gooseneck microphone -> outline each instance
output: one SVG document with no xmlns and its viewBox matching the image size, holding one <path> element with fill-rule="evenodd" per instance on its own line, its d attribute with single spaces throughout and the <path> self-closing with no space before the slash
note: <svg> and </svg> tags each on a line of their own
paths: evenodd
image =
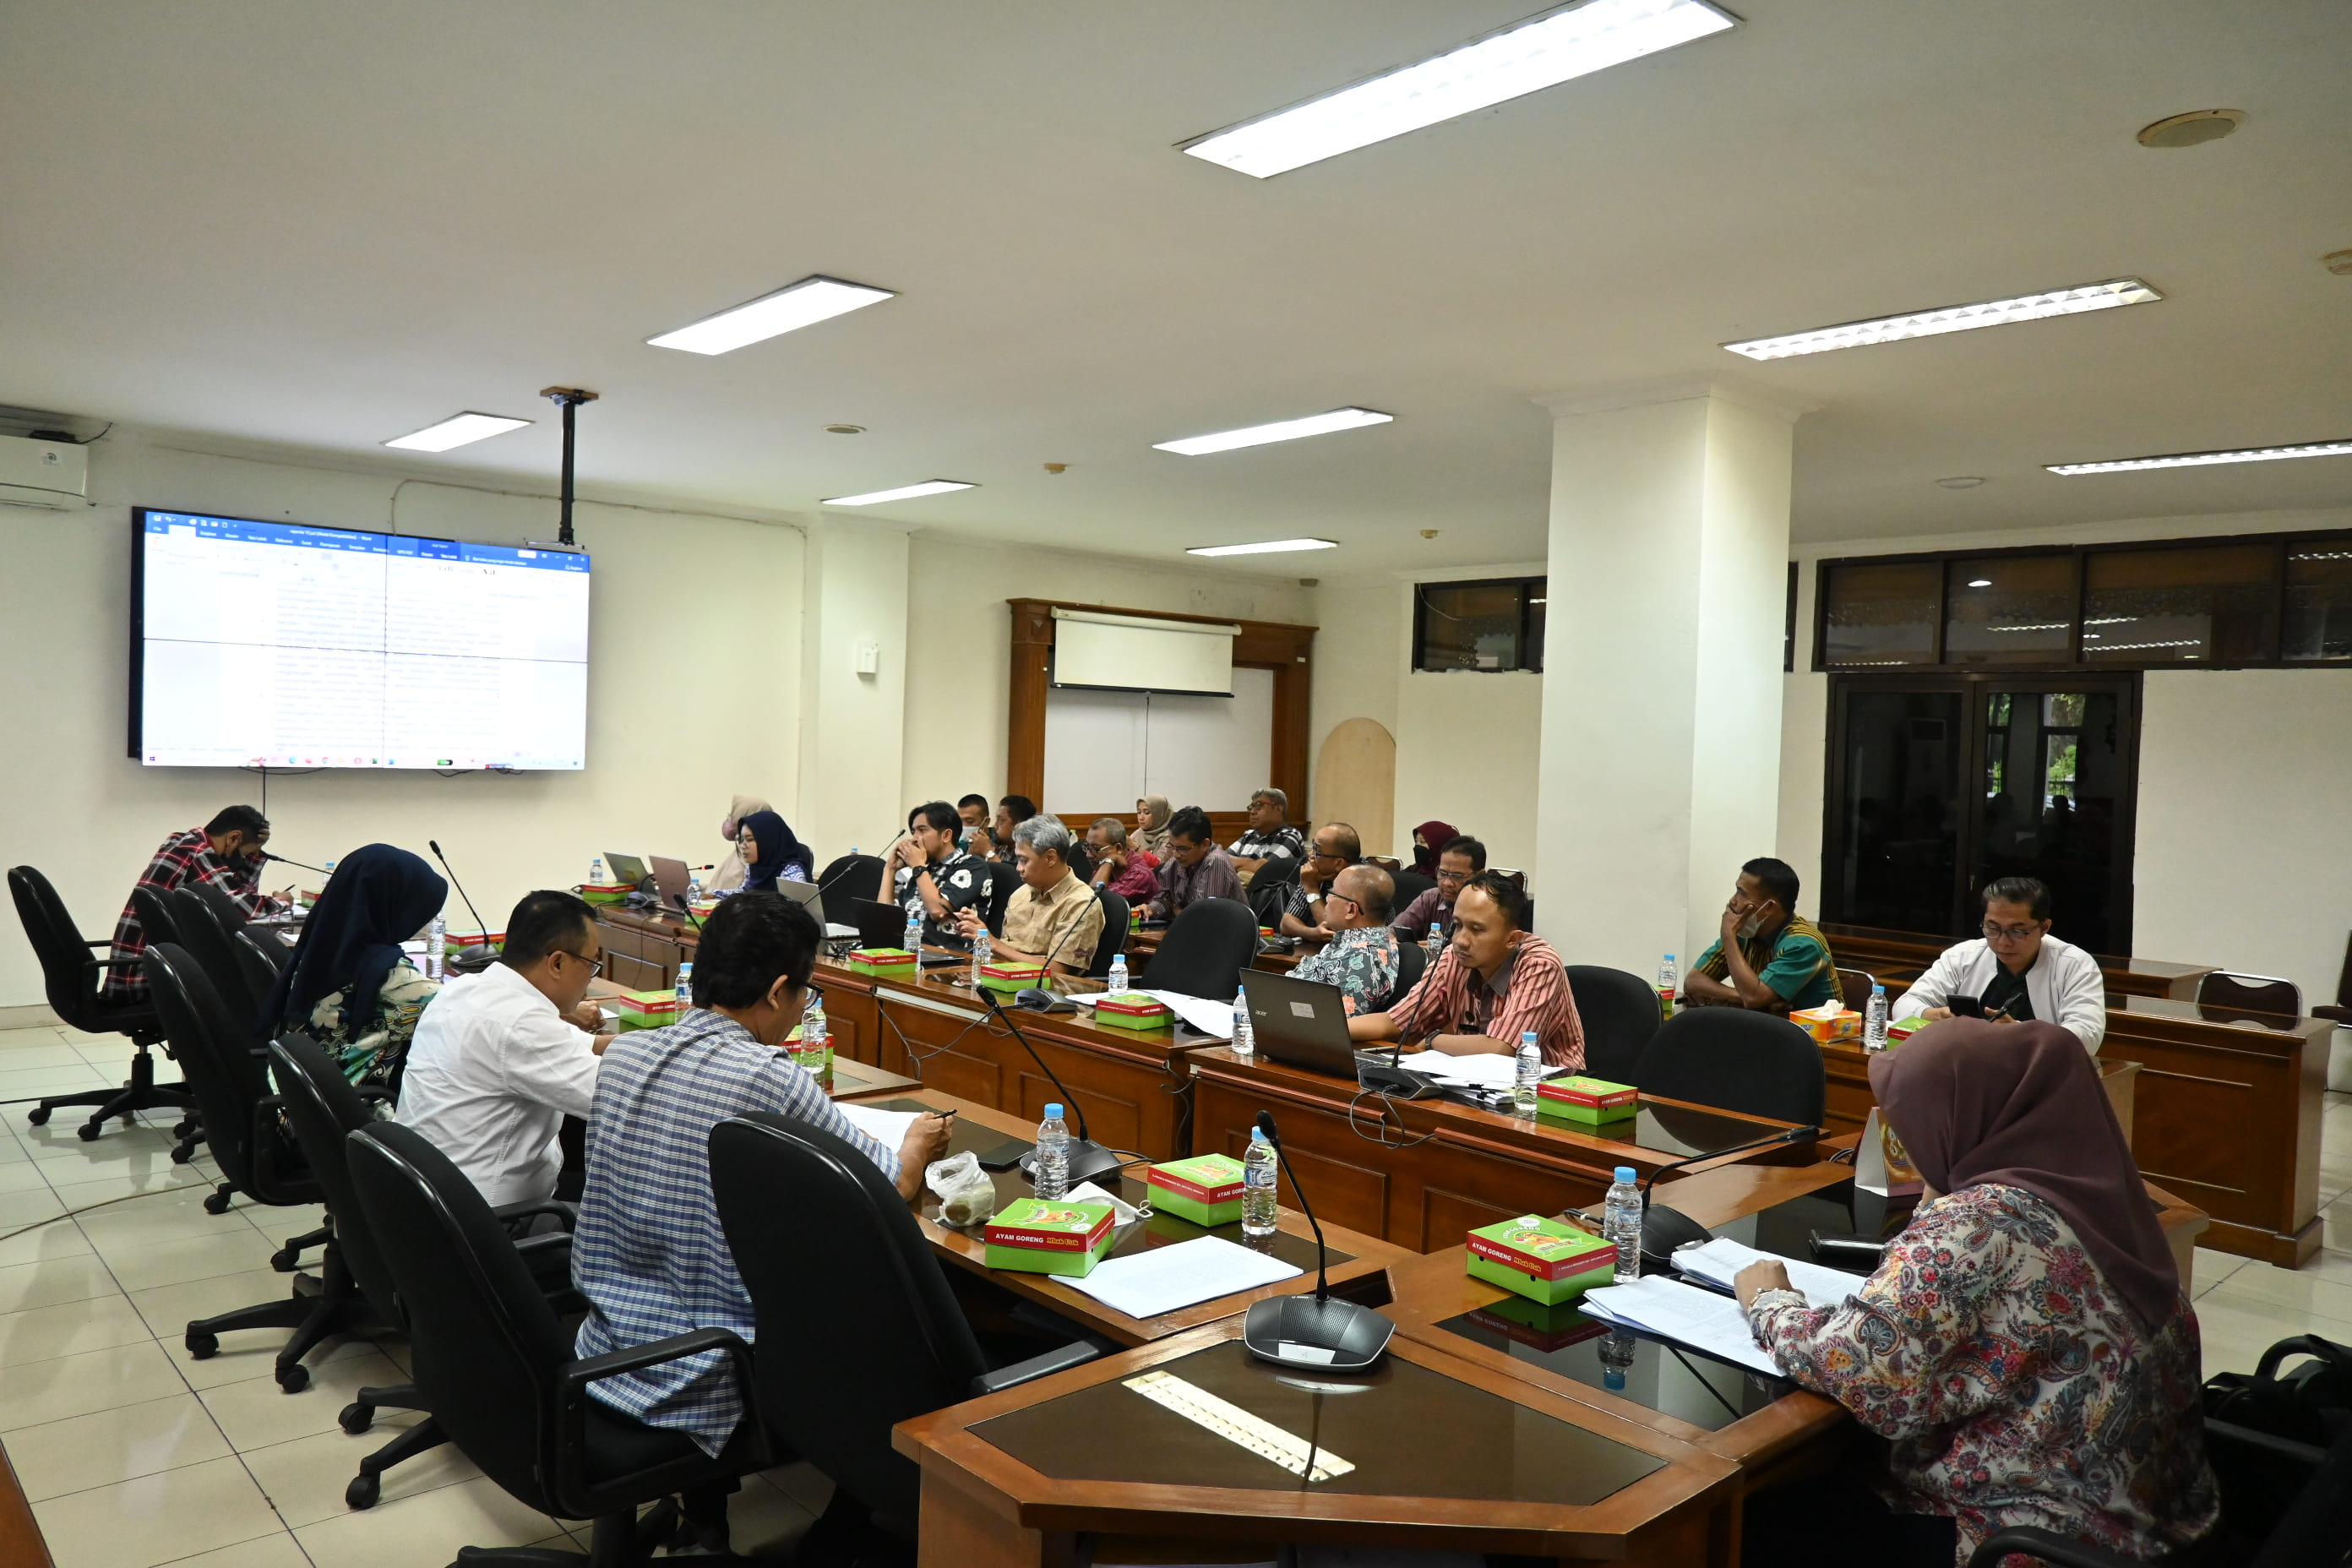
<svg viewBox="0 0 2352 1568">
<path fill-rule="evenodd" d="M 883 861 L 886 871 L 887 867 L 887 853 L 898 840 L 906 836 L 910 828 L 901 826 L 885 844 L 882 850 L 875 858 Z M 833 877 L 818 883 L 818 890 L 821 895 L 852 870 L 856 863 L 854 858 L 850 864 L 845 866 L 835 872 Z M 877 892 L 888 891 L 886 888 Z"/>
<path fill-rule="evenodd" d="M 1820 1140 L 1823 1131 L 1819 1126 L 1802 1126 L 1723 1149 L 1705 1152 L 1663 1164 L 1653 1171 L 1642 1184 L 1643 1225 L 1641 1249 L 1644 1258 L 1664 1267 L 1677 1247 L 1691 1242 L 1704 1242 L 1711 1238 L 1711 1233 L 1678 1210 L 1665 1205 L 1652 1205 L 1651 1192 L 1660 1176 L 1670 1171 L 1722 1156 L 1767 1147 Z"/>
<path fill-rule="evenodd" d="M 1391 1321 L 1370 1308 L 1330 1298 L 1328 1278 L 1328 1247 L 1303 1187 L 1288 1162 L 1271 1112 L 1260 1111 L 1255 1125 L 1274 1149 L 1282 1172 L 1287 1175 L 1317 1241 L 1318 1281 L 1314 1295 L 1280 1295 L 1255 1302 L 1246 1311 L 1243 1339 L 1246 1348 L 1258 1358 L 1294 1369 L 1339 1373 L 1362 1372 L 1382 1355 L 1395 1328 Z"/>
<path fill-rule="evenodd" d="M 672 895 L 677 907 L 685 917 L 691 929 L 698 935 L 702 928 L 699 921 L 693 914 L 687 896 L 684 892 Z"/>
<path fill-rule="evenodd" d="M 445 966 L 465 973 L 485 970 L 496 960 L 497 954 L 489 939 L 490 934 L 488 923 L 482 920 L 446 858 L 436 840 L 428 839 L 428 847 L 459 893 L 484 940 L 478 953 L 465 954 L 455 960 L 444 959 Z"/>
<path fill-rule="evenodd" d="M 1116 1153 L 1091 1140 L 1084 1107 L 1024 1035 L 1011 1014 L 1003 1008 L 989 987 L 976 987 L 989 1013 L 1003 1021 L 1062 1096 L 1062 1103 L 1077 1118 L 1077 1135 L 1067 1143 L 1067 1179 L 1071 1185 L 1116 1173 L 1125 1163 Z M 1035 1151 L 1022 1156 L 1021 1168 L 1034 1180 Z"/>
<path fill-rule="evenodd" d="M 302 862 L 265 850 L 260 854 L 264 860 L 293 865 L 301 868 L 313 870 L 322 875 L 329 875 L 325 868 Z"/>
</svg>

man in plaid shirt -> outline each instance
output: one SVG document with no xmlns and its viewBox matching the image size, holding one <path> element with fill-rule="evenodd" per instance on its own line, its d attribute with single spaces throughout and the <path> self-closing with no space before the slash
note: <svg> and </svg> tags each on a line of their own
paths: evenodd
<svg viewBox="0 0 2352 1568">
<path fill-rule="evenodd" d="M 270 901 L 259 889 L 260 869 L 271 827 L 257 809 L 243 805 L 224 808 L 204 826 L 175 834 L 164 841 L 135 885 L 160 892 L 206 882 L 225 889 L 252 915 L 261 913 Z M 148 985 L 139 962 L 150 943 L 132 906 L 127 902 L 118 920 L 103 995 L 110 1002 L 132 1002 L 145 999 Z"/>
<path fill-rule="evenodd" d="M 1472 878 L 1455 900 L 1453 940 L 1408 994 L 1385 1012 L 1351 1017 L 1349 1031 L 1355 1040 L 1423 1039 L 1430 1049 L 1450 1054 L 1517 1053 L 1523 1032 L 1535 1032 L 1547 1068 L 1581 1071 L 1586 1062 L 1580 1023 L 1557 951 L 1528 931 L 1529 903 L 1523 890 L 1498 873 L 1487 871 Z"/>
</svg>

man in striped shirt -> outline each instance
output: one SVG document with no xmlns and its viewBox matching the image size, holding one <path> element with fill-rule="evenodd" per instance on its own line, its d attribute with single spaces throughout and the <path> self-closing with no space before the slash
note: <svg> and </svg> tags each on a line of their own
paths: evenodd
<svg viewBox="0 0 2352 1568">
<path fill-rule="evenodd" d="M 1451 1054 L 1516 1053 L 1524 1032 L 1535 1032 L 1547 1067 L 1581 1071 L 1586 1058 L 1580 1023 L 1556 950 L 1528 931 L 1529 907 L 1526 894 L 1507 879 L 1490 871 L 1473 877 L 1456 898 L 1452 942 L 1405 997 L 1385 1012 L 1351 1017 L 1349 1032 L 1356 1041 L 1423 1040 L 1429 1048 Z"/>
<path fill-rule="evenodd" d="M 250 916 L 263 912 L 271 900 L 259 890 L 260 868 L 271 827 L 261 813 L 248 805 L 226 807 L 202 827 L 176 833 L 163 843 L 135 885 L 159 893 L 208 882 L 229 893 Z M 127 902 L 118 920 L 103 995 L 110 1003 L 143 1000 L 148 992 L 141 960 L 150 943 L 133 906 Z"/>
<path fill-rule="evenodd" d="M 814 1079 L 778 1050 L 803 1016 L 821 931 L 804 907 L 774 892 L 738 892 L 703 923 L 694 980 L 694 1008 L 675 1026 L 621 1035 L 601 1057 L 586 1142 L 586 1177 L 572 1252 L 573 1280 L 592 1306 L 577 1334 L 577 1354 L 593 1356 L 707 1327 L 726 1328 L 751 1342 L 755 1317 L 715 1208 L 709 1173 L 708 1139 L 716 1124 L 747 1112 L 777 1112 L 835 1134 L 870 1157 L 911 1204 L 919 1196 L 926 1165 L 945 1155 L 949 1121 L 932 1113 L 916 1119 L 898 1149 L 886 1148 L 844 1117 Z M 594 1382 L 591 1396 L 648 1425 L 684 1432 L 713 1456 L 725 1447 L 745 1412 L 747 1397 L 723 1352 L 710 1352 Z"/>
</svg>

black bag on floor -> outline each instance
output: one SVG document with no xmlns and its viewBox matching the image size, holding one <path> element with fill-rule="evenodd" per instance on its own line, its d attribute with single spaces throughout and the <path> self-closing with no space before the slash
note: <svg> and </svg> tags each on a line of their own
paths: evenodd
<svg viewBox="0 0 2352 1568">
<path fill-rule="evenodd" d="M 2352 1428 L 2352 1348 L 2305 1334 L 2278 1342 L 2263 1353 L 2253 1374 L 2224 1373 L 2207 1380 L 2203 1391 L 2207 1451 L 2220 1487 L 2225 1518 L 2245 1537 L 2258 1541 L 2272 1522 L 2284 1516 L 2332 1447 Z"/>
</svg>

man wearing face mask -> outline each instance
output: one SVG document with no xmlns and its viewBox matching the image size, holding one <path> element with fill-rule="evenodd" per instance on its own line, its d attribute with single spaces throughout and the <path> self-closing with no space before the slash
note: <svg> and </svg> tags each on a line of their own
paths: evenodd
<svg viewBox="0 0 2352 1568">
<path fill-rule="evenodd" d="M 1734 1006 L 1781 1015 L 1819 1006 L 1838 994 L 1838 980 L 1827 939 L 1814 925 L 1794 913 L 1801 884 L 1794 869 L 1777 858 L 1759 858 L 1744 864 L 1722 918 L 1718 941 L 1702 953 L 1685 985 L 1684 998 L 1687 1005 Z"/>
<path fill-rule="evenodd" d="M 270 833 L 269 822 L 251 805 L 234 805 L 219 811 L 205 826 L 172 835 L 160 847 L 136 884 L 158 893 L 207 882 L 229 893 L 250 916 L 261 914 L 273 901 L 259 890 L 260 869 Z M 144 1000 L 148 990 L 140 963 L 149 944 L 134 907 L 127 902 L 118 921 L 104 991 L 104 998 L 114 1003 Z"/>
</svg>

